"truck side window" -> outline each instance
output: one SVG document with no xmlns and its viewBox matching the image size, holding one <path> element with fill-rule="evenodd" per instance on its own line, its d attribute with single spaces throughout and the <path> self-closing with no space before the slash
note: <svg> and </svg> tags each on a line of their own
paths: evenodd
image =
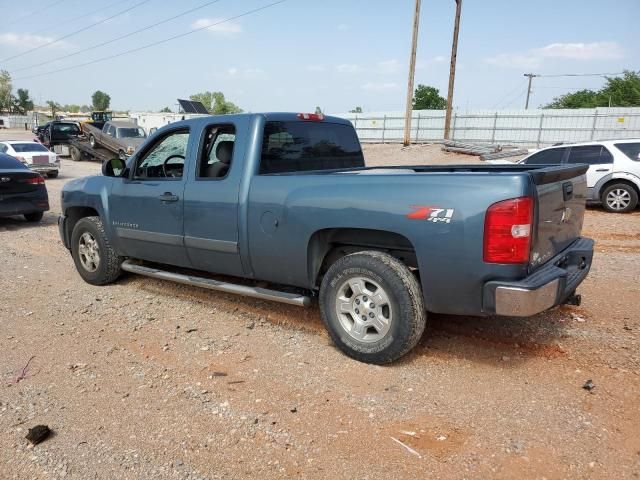
<svg viewBox="0 0 640 480">
<path fill-rule="evenodd" d="M 571 147 L 571 150 L 569 154 L 568 163 L 576 164 L 602 164 L 613 163 L 613 158 L 610 152 L 602 145 L 588 145 L 584 146 L 577 146 Z"/>
<path fill-rule="evenodd" d="M 189 130 L 178 130 L 169 133 L 156 141 L 154 145 L 148 150 L 144 152 L 137 162 L 134 174 L 135 178 L 140 179 L 152 178 L 155 180 L 165 178 L 182 178 L 189 136 Z"/>
<path fill-rule="evenodd" d="M 525 164 L 561 164 L 562 159 L 567 149 L 566 147 L 564 148 L 553 148 L 541 151 L 532 155 L 526 159 Z"/>
<path fill-rule="evenodd" d="M 233 155 L 235 140 L 235 127 L 232 125 L 216 125 L 209 127 L 206 131 L 204 141 L 201 152 L 201 156 L 199 161 L 198 178 L 203 179 L 221 179 L 227 176 L 233 160 Z"/>
<path fill-rule="evenodd" d="M 355 131 L 351 125 L 337 123 L 313 122 L 269 121 L 265 126 L 262 147 L 261 161 L 259 173 L 266 174 L 312 171 L 316 170 L 345 169 L 364 167 L 364 157 Z"/>
<path fill-rule="evenodd" d="M 112 125 L 112 126 L 109 127 L 108 134 L 109 135 L 114 138 L 116 137 L 116 127 Z"/>
</svg>

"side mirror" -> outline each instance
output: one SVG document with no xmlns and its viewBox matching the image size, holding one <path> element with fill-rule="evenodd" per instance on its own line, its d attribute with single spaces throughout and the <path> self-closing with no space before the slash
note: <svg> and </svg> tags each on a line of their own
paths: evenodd
<svg viewBox="0 0 640 480">
<path fill-rule="evenodd" d="M 106 161 L 102 165 L 102 175 L 110 177 L 117 177 L 121 176 L 124 171 L 126 166 L 124 162 L 120 159 L 116 157 Z"/>
</svg>

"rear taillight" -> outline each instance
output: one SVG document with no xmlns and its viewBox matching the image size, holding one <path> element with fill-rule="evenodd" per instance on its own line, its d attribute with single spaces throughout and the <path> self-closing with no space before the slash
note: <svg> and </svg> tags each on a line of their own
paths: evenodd
<svg viewBox="0 0 640 480">
<path fill-rule="evenodd" d="M 302 120 L 313 121 L 320 121 L 324 120 L 324 115 L 322 114 L 310 113 L 299 113 L 298 112 L 297 117 Z"/>
<path fill-rule="evenodd" d="M 531 241 L 534 203 L 532 197 L 520 197 L 499 202 L 490 206 L 486 213 L 485 219 L 483 256 L 485 262 L 510 264 L 525 263 L 529 261 Z"/>
<path fill-rule="evenodd" d="M 35 177 L 30 177 L 26 179 L 22 180 L 23 183 L 39 185 L 40 184 L 44 185 L 45 181 L 43 177 L 39 175 Z"/>
</svg>

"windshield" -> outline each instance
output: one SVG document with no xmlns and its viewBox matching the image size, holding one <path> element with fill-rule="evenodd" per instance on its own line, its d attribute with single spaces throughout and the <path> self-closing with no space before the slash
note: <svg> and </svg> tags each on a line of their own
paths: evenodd
<svg viewBox="0 0 640 480">
<path fill-rule="evenodd" d="M 47 148 L 42 145 L 38 143 L 15 143 L 10 145 L 16 153 L 44 152 L 50 152 Z"/>
<path fill-rule="evenodd" d="M 146 133 L 142 128 L 136 127 L 130 128 L 118 128 L 118 138 L 146 138 Z"/>
<path fill-rule="evenodd" d="M 69 134 L 79 134 L 80 132 L 78 125 L 73 123 L 66 123 L 62 124 L 54 124 L 53 127 L 54 131 L 57 132 Z"/>
</svg>

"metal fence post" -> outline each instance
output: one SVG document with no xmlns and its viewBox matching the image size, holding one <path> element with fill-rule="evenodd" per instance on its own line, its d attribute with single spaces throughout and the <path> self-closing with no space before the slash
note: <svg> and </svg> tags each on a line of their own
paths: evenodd
<svg viewBox="0 0 640 480">
<path fill-rule="evenodd" d="M 493 125 L 491 143 L 493 144 L 495 141 L 496 130 L 497 124 L 498 114 L 497 110 L 494 115 L 494 120 Z"/>
<path fill-rule="evenodd" d="M 594 140 L 595 136 L 595 133 L 597 124 L 598 112 L 597 108 L 596 107 L 594 114 L 593 122 L 592 127 L 591 136 L 591 140 Z"/>
<path fill-rule="evenodd" d="M 420 113 L 418 114 L 416 130 L 415 141 L 417 143 L 419 139 L 420 120 L 420 118 L 421 118 Z"/>
<path fill-rule="evenodd" d="M 382 135 L 382 142 L 384 145 L 385 141 L 386 123 L 386 119 L 387 117 L 385 114 L 383 118 Z"/>
<path fill-rule="evenodd" d="M 537 142 L 536 144 L 537 148 L 540 148 L 541 138 L 542 134 L 542 130 L 544 118 L 544 112 L 541 112 L 539 125 Z"/>
</svg>

